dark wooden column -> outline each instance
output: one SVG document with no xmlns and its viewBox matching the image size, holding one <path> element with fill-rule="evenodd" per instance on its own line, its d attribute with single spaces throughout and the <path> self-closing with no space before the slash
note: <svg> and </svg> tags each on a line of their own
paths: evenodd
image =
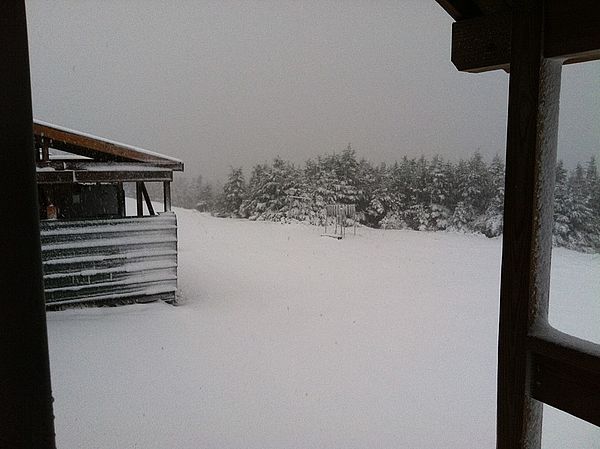
<svg viewBox="0 0 600 449">
<path fill-rule="evenodd" d="M 552 241 L 553 199 L 557 140 L 561 61 L 544 58 L 544 9 L 544 2 L 539 0 L 515 0 L 513 4 L 506 165 L 506 184 L 499 333 L 497 443 L 497 449 L 539 448 L 541 438 L 542 404 L 531 398 L 530 381 L 533 374 L 526 341 L 530 332 L 547 327 L 547 319 Z"/>
<path fill-rule="evenodd" d="M 136 204 L 137 216 L 139 217 L 143 216 L 143 182 L 136 182 Z"/>
<path fill-rule="evenodd" d="M 46 449 L 55 447 L 52 403 L 41 258 L 37 193 L 35 173 L 28 47 L 24 0 L 4 2 L 0 11 L 0 58 L 3 62 L 3 68 L 0 72 L 0 154 L 2 206 L 0 225 L 2 265 L 0 280 L 0 447 L 15 449 Z"/>
<path fill-rule="evenodd" d="M 171 211 L 171 197 L 170 182 L 166 181 L 164 182 L 163 183 L 164 203 L 164 212 L 168 212 Z"/>
</svg>

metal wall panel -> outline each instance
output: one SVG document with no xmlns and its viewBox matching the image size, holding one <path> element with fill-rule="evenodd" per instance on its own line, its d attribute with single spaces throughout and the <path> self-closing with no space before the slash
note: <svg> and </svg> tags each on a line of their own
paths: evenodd
<svg viewBox="0 0 600 449">
<path fill-rule="evenodd" d="M 177 221 L 174 212 L 152 216 L 111 219 L 71 221 L 59 220 L 42 220 L 41 225 L 42 256 L 44 272 L 44 286 L 47 305 L 54 305 L 87 302 L 108 302 L 118 300 L 129 300 L 148 301 L 156 299 L 173 300 L 177 287 Z"/>
</svg>

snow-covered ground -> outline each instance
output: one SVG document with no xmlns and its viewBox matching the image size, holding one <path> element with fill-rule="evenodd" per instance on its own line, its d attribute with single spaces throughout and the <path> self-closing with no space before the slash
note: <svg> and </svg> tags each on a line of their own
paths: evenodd
<svg viewBox="0 0 600 449">
<path fill-rule="evenodd" d="M 215 218 L 189 210 L 177 210 L 179 225 L 181 306 L 175 307 L 159 303 L 95 309 L 81 309 L 47 313 L 58 445 L 62 448 L 188 448 L 243 449 L 376 448 L 495 448 L 496 347 L 501 240 L 469 235 L 362 229 L 342 241 L 322 237 L 316 227 Z M 584 337 L 600 342 L 600 268 L 599 257 L 559 249 L 553 254 L 552 321 Z M 600 429 L 546 407 L 544 448 L 600 448 Z M 588 313 L 575 313 L 585 304 Z"/>
</svg>

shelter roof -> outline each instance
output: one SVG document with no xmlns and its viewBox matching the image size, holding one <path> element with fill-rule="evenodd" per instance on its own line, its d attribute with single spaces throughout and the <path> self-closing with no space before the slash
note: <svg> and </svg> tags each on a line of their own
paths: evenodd
<svg viewBox="0 0 600 449">
<path fill-rule="evenodd" d="M 96 161 L 105 162 L 113 162 L 144 163 L 164 169 L 183 171 L 184 165 L 181 160 L 168 156 L 137 147 L 117 142 L 111 140 L 37 120 L 34 120 L 33 129 L 36 148 L 46 147 L 73 154 L 90 158 Z"/>
</svg>

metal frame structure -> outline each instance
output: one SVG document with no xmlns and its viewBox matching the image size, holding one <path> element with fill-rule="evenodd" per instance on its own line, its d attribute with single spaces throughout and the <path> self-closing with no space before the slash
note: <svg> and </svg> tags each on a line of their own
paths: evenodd
<svg viewBox="0 0 600 449">
<path fill-rule="evenodd" d="M 325 206 L 325 219 L 323 236 L 331 237 L 339 239 L 343 239 L 346 234 L 345 230 L 346 226 L 346 220 L 350 217 L 353 221 L 354 235 L 356 235 L 356 208 L 354 204 L 334 204 Z M 330 217 L 333 217 L 334 221 L 334 234 L 327 233 L 327 229 Z M 339 228 L 339 234 L 338 231 L 338 226 Z"/>
</svg>

